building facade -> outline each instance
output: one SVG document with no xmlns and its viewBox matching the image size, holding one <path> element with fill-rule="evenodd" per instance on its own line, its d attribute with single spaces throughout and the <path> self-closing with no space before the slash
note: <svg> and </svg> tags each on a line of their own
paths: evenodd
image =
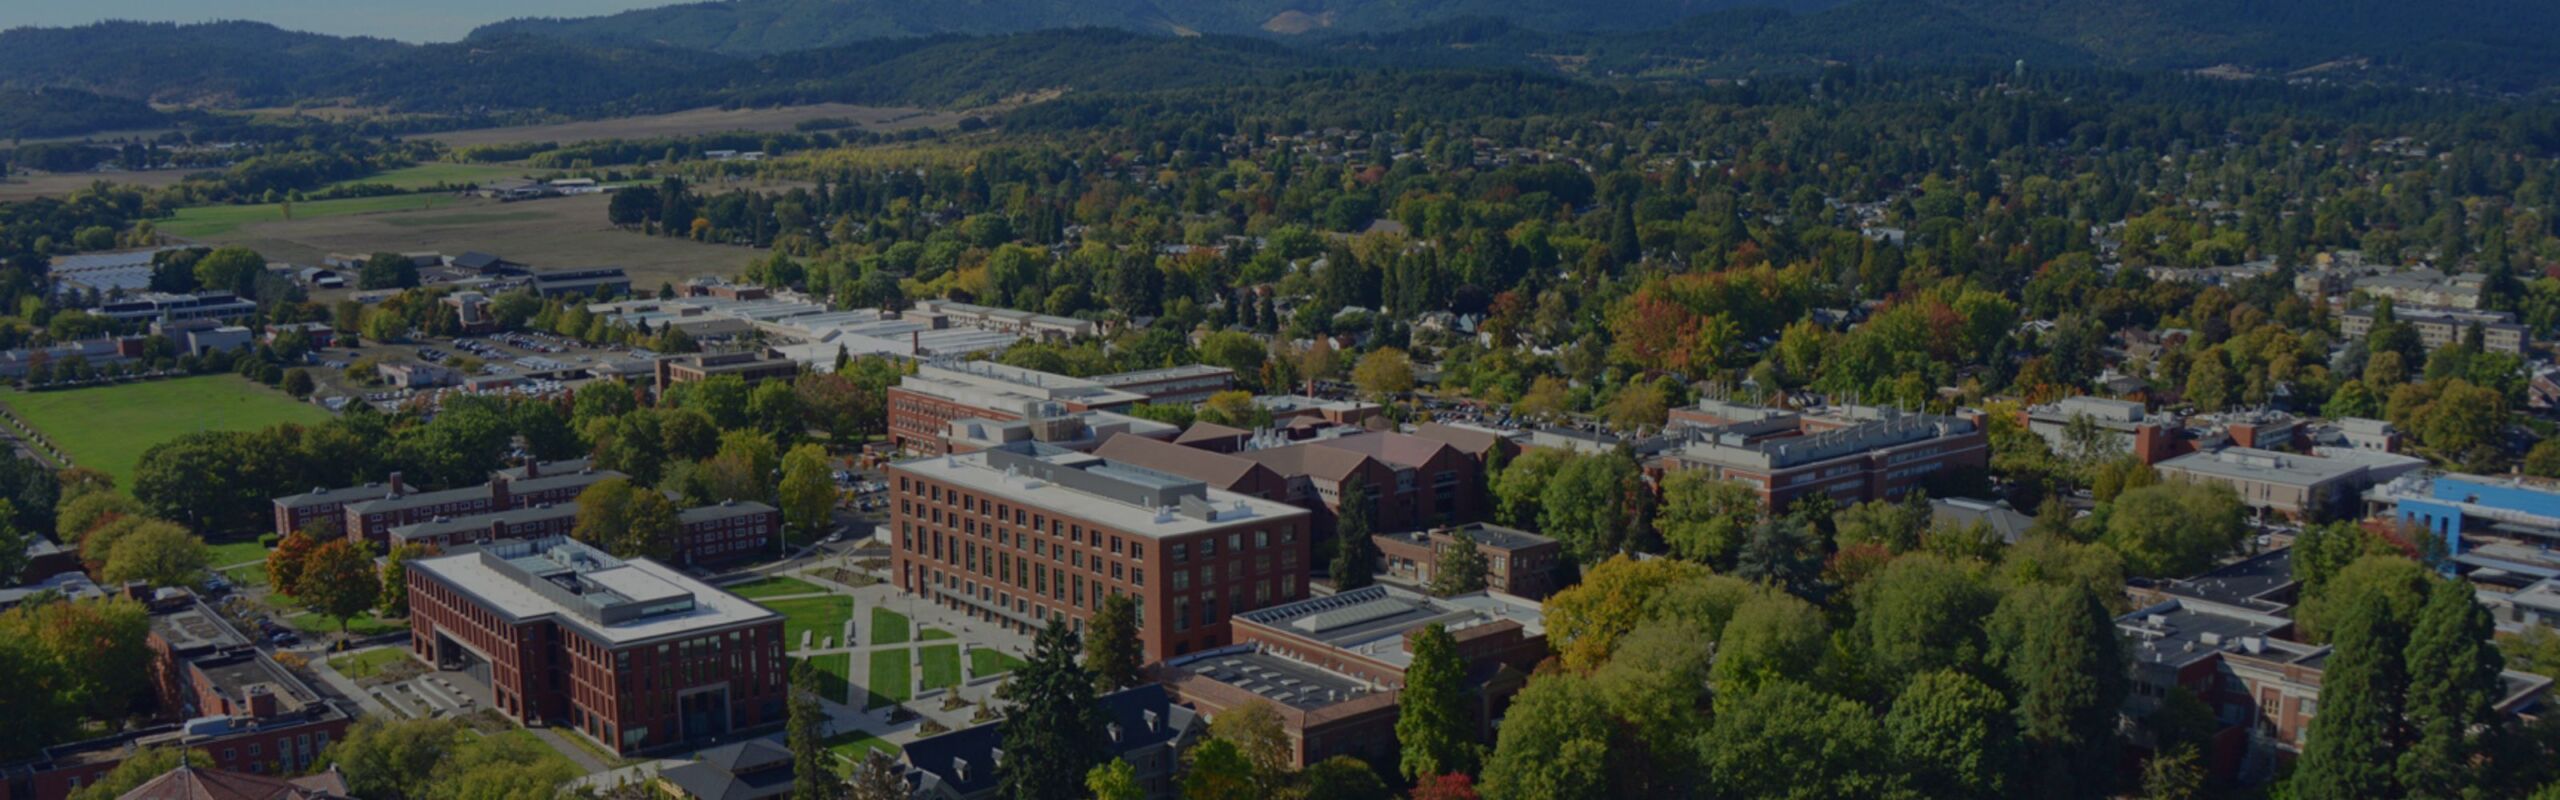
<svg viewBox="0 0 2560 800">
<path fill-rule="evenodd" d="M 645 559 L 620 560 L 572 540 L 553 538 L 502 542 L 408 563 L 412 655 L 440 668 L 460 670 L 488 683 L 497 711 L 526 724 L 554 724 L 576 731 L 618 755 L 657 752 L 776 728 L 785 720 L 785 665 L 781 615 Z"/>
<path fill-rule="evenodd" d="M 1562 545 L 1554 539 L 1506 527 L 1479 523 L 1456 527 L 1372 536 L 1372 540 L 1381 555 L 1381 571 L 1389 578 L 1413 585 L 1428 587 L 1438 578 L 1441 559 L 1463 542 L 1478 549 L 1485 560 L 1487 589 L 1538 601 L 1557 590 L 1557 573 L 1564 559 Z"/>
<path fill-rule="evenodd" d="M 393 527 L 544 506 L 556 506 L 569 503 L 588 487 L 610 478 L 627 477 L 617 471 L 594 469 L 588 459 L 531 464 L 493 472 L 488 484 L 430 492 L 413 492 L 395 471 L 387 483 L 389 491 L 381 498 L 347 503 L 341 509 L 342 530 L 346 536 L 386 547 Z"/>
<path fill-rule="evenodd" d="M 952 423 L 973 420 L 1001 423 L 1035 419 L 1060 418 L 1091 411 L 1121 411 L 1150 400 L 1148 395 L 1113 388 L 1093 380 L 1068 377 L 990 362 L 936 362 L 923 364 L 886 393 L 888 431 L 894 447 L 928 455 L 944 452 L 943 437 Z"/>
<path fill-rule="evenodd" d="M 1807 495 L 1827 494 L 1841 507 L 1874 500 L 1894 500 L 1924 488 L 1932 481 L 1979 473 L 1988 468 L 1989 448 L 1980 424 L 1967 418 L 1900 413 L 1890 409 L 1847 407 L 1827 414 L 1784 417 L 1691 429 L 1689 443 L 1669 451 L 1660 463 L 1667 469 L 1704 469 L 1715 479 L 1741 483 L 1760 496 L 1764 509 L 1783 509 Z"/>
<path fill-rule="evenodd" d="M 773 357 L 759 352 L 736 352 L 720 354 L 701 354 L 663 357 L 656 362 L 655 373 L 658 389 L 662 392 L 676 386 L 723 375 L 736 376 L 750 384 L 768 380 L 791 380 L 799 376 L 799 363 L 790 359 Z"/>
<path fill-rule="evenodd" d="M 1150 661 L 1227 644 L 1227 619 L 1232 613 L 1305 598 L 1311 554 L 1308 514 L 1300 508 L 1210 488 L 1203 483 L 1036 443 L 1017 443 L 982 451 L 899 463 L 890 467 L 893 581 L 909 593 L 1011 629 L 1034 630 L 1059 617 L 1081 626 L 1110 595 L 1133 595 L 1140 608 L 1140 640 Z"/>
</svg>

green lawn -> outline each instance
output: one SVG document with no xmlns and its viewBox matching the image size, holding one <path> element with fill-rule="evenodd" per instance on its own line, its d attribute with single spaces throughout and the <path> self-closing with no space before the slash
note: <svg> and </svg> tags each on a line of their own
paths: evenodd
<svg viewBox="0 0 2560 800">
<path fill-rule="evenodd" d="M 799 594 L 820 594 L 826 591 L 815 584 L 789 577 L 769 577 L 756 581 L 724 587 L 724 590 L 744 598 L 753 599 L 767 598 Z"/>
<path fill-rule="evenodd" d="M 0 391 L 0 402 L 63 448 L 79 466 L 98 468 L 113 475 L 119 488 L 131 489 L 134 470 L 146 449 L 184 434 L 212 430 L 251 431 L 286 422 L 316 424 L 330 418 L 327 412 L 311 404 L 295 401 L 284 393 L 234 375 L 215 375 L 47 392 Z"/>
<path fill-rule="evenodd" d="M 408 628 L 406 621 L 385 621 L 369 614 L 348 621 L 346 629 L 349 634 L 356 636 L 374 636 L 404 630 Z M 284 623 L 306 633 L 333 633 L 340 630 L 339 620 L 322 615 L 316 612 L 303 612 L 284 617 Z"/>
<path fill-rule="evenodd" d="M 341 182 L 338 186 L 359 185 L 386 185 L 410 191 L 447 186 L 475 185 L 523 177 L 527 171 L 520 167 L 490 164 L 467 164 L 431 162 Z"/>
<path fill-rule="evenodd" d="M 1027 663 L 1019 658 L 999 650 L 981 647 L 969 651 L 970 674 L 972 678 L 982 677 L 1009 672 L 1022 668 Z"/>
<path fill-rule="evenodd" d="M 814 666 L 820 677 L 820 694 L 829 700 L 842 704 L 848 701 L 851 655 L 841 653 L 815 656 L 808 659 Z"/>
<path fill-rule="evenodd" d="M 329 659 L 330 666 L 347 678 L 360 680 L 378 674 L 386 666 L 408 660 L 408 653 L 400 647 L 387 647 L 338 656 Z"/>
<path fill-rule="evenodd" d="M 255 587 L 265 587 L 268 583 L 267 572 L 264 563 L 256 563 L 223 570 L 220 571 L 236 588 L 245 589 Z"/>
<path fill-rule="evenodd" d="M 851 763 L 843 765 L 848 772 L 867 756 L 868 751 L 876 751 L 895 757 L 901 752 L 897 746 L 875 735 L 860 731 L 854 731 L 829 739 L 825 743 L 829 751 Z"/>
<path fill-rule="evenodd" d="M 830 596 L 771 601 L 762 605 L 785 616 L 785 636 L 786 650 L 801 648 L 803 632 L 814 632 L 811 642 L 813 646 L 827 639 L 839 640 L 833 643 L 841 647 L 845 622 L 852 620 L 854 603 L 850 597 Z"/>
<path fill-rule="evenodd" d="M 869 643 L 875 645 L 899 644 L 909 642 L 912 628 L 909 618 L 904 615 L 884 607 L 874 607 L 870 622 Z"/>
<path fill-rule="evenodd" d="M 945 688 L 959 685 L 962 681 L 959 645 L 942 645 L 922 648 L 920 662 L 924 689 Z"/>
<path fill-rule="evenodd" d="M 460 200 L 446 194 L 409 194 L 278 204 L 201 206 L 182 209 L 171 219 L 155 221 L 155 229 L 162 234 L 191 239 L 221 238 L 251 224 L 289 219 L 302 220 L 387 212 L 424 210 L 455 205 Z"/>
<path fill-rule="evenodd" d="M 917 637 L 917 641 L 934 641 L 954 639 L 956 635 L 948 631 L 931 627 L 925 627 L 920 630 Z"/>
<path fill-rule="evenodd" d="M 269 552 L 255 539 L 244 541 L 210 545 L 212 556 L 211 565 L 218 568 L 253 563 L 263 563 Z"/>
<path fill-rule="evenodd" d="M 876 707 L 892 702 L 904 702 L 913 698 L 912 672 L 909 651 L 905 649 L 875 651 L 871 653 L 870 680 L 871 699 L 866 708 Z"/>
</svg>

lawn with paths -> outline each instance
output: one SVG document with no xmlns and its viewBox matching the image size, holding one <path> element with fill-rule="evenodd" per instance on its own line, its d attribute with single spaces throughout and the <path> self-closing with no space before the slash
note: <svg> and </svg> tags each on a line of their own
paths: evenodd
<svg viewBox="0 0 2560 800">
<path fill-rule="evenodd" d="M 925 627 L 918 632 L 917 640 L 925 642 L 955 639 L 956 635 L 948 631 L 932 627 Z"/>
<path fill-rule="evenodd" d="M 309 425 L 326 421 L 330 415 L 319 407 L 294 400 L 282 392 L 231 374 L 205 376 L 43 392 L 0 391 L 0 402 L 68 453 L 77 465 L 101 469 L 114 477 L 118 487 L 130 490 L 140 457 L 151 447 L 185 434 L 203 431 L 251 431 L 289 421 Z"/>
<path fill-rule="evenodd" d="M 810 645 L 834 644 L 840 646 L 844 643 L 844 625 L 853 617 L 853 602 L 850 597 L 829 596 L 786 599 L 763 603 L 765 607 L 785 616 L 785 649 L 800 649 L 804 632 L 811 633 Z"/>
<path fill-rule="evenodd" d="M 921 650 L 920 660 L 923 688 L 929 689 L 954 687 L 961 683 L 961 659 L 958 644 L 925 647 Z"/>
<path fill-rule="evenodd" d="M 912 699 L 914 693 L 909 649 L 875 650 L 870 655 L 870 697 L 865 708 L 875 708 L 891 702 L 904 702 Z"/>
<path fill-rule="evenodd" d="M 909 618 L 900 613 L 884 607 L 874 606 L 870 621 L 869 643 L 873 645 L 903 644 L 910 641 L 912 627 Z"/>
<path fill-rule="evenodd" d="M 839 703 L 846 703 L 848 698 L 851 658 L 850 654 L 839 653 L 815 656 L 807 658 L 818 674 L 820 695 L 827 699 Z"/>
<path fill-rule="evenodd" d="M 970 650 L 968 658 L 971 678 L 977 678 L 1010 672 L 1025 666 L 1026 662 L 1008 653 L 991 648 L 981 647 Z"/>
<path fill-rule="evenodd" d="M 740 597 L 751 599 L 773 598 L 792 595 L 823 594 L 826 590 L 814 584 L 794 578 L 775 576 L 750 582 L 723 587 L 727 591 Z"/>
</svg>

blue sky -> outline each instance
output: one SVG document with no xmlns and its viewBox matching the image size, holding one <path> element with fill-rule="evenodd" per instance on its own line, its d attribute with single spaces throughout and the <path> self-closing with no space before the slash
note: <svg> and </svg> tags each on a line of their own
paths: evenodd
<svg viewBox="0 0 2560 800">
<path fill-rule="evenodd" d="M 419 42 L 457 40 L 478 25 L 509 18 L 532 16 L 586 16 L 668 4 L 679 0 L 0 0 L 0 29 L 28 26 L 69 26 L 110 19 L 192 22 L 216 19 L 243 19 L 269 22 L 285 28 L 341 35 L 365 35 Z"/>
</svg>

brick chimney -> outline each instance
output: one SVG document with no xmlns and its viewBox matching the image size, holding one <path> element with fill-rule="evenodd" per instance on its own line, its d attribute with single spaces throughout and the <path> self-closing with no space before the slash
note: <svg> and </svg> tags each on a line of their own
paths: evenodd
<svg viewBox="0 0 2560 800">
<path fill-rule="evenodd" d="M 253 719 L 263 720 L 273 717 L 277 710 L 277 702 L 272 688 L 265 684 L 256 684 L 246 688 L 245 692 L 247 699 L 247 716 Z"/>
<path fill-rule="evenodd" d="M 403 481 L 403 474 L 399 471 L 392 471 L 388 477 L 388 486 L 390 495 L 396 497 L 406 495 L 406 488 Z"/>
<path fill-rule="evenodd" d="M 508 475 L 503 472 L 492 474 L 489 488 L 492 496 L 493 508 L 502 510 L 514 508 L 510 491 L 511 481 Z"/>
</svg>

